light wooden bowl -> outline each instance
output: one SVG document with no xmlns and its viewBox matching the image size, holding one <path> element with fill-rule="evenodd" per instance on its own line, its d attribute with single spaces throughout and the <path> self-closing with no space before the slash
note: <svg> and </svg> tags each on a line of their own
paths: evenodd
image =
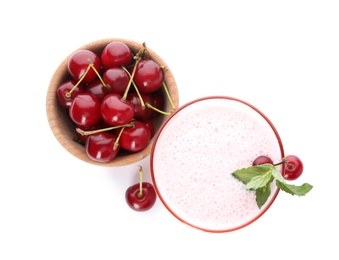
<svg viewBox="0 0 339 260">
<path fill-rule="evenodd" d="M 52 77 L 48 88 L 46 100 L 46 106 L 47 118 L 51 129 L 54 135 L 61 145 L 71 154 L 77 158 L 88 163 L 101 166 L 112 167 L 122 166 L 134 163 L 141 160 L 149 155 L 150 153 L 154 137 L 151 140 L 146 148 L 139 152 L 119 155 L 111 161 L 106 163 L 102 163 L 91 160 L 86 154 L 84 145 L 75 141 L 76 134 L 75 130 L 75 126 L 71 121 L 67 112 L 67 110 L 59 105 L 56 94 L 57 88 L 68 78 L 67 65 L 68 60 L 72 53 L 67 57 L 66 57 L 58 67 Z M 147 46 L 147 48 L 151 58 L 160 65 L 168 68 L 164 72 L 164 78 L 170 95 L 174 105 L 177 109 L 179 100 L 177 86 L 170 68 L 160 56 Z M 78 48 L 91 50 L 100 55 L 104 47 L 109 43 L 115 41 L 123 42 L 129 46 L 133 53 L 137 53 L 142 47 L 142 43 L 138 43 L 134 41 L 120 38 L 108 38 L 95 41 Z M 161 125 L 167 120 L 169 116 L 164 115 L 160 115 L 154 119 L 155 132 L 155 136 Z M 162 87 L 162 92 L 164 96 L 164 110 L 168 112 L 174 111 L 167 97 L 164 89 Z"/>
</svg>

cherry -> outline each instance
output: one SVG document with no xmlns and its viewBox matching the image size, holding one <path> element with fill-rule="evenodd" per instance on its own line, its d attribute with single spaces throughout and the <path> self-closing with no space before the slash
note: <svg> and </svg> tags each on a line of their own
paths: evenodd
<svg viewBox="0 0 339 260">
<path fill-rule="evenodd" d="M 152 93 L 153 105 L 156 108 L 160 110 L 163 110 L 164 104 L 164 98 L 161 92 L 159 91 L 157 91 Z"/>
<path fill-rule="evenodd" d="M 109 86 L 105 85 L 105 87 L 100 79 L 95 79 L 86 86 L 85 91 L 86 92 L 95 95 L 101 102 L 105 96 L 110 93 L 112 93 L 112 89 Z"/>
<path fill-rule="evenodd" d="M 69 108 L 72 102 L 77 95 L 84 92 L 84 88 L 82 85 L 78 85 L 75 89 L 74 87 L 78 83 L 74 80 L 69 80 L 65 82 L 58 87 L 56 92 L 57 94 L 57 98 L 60 105 L 64 107 Z M 69 91 L 73 90 L 72 91 L 72 92 Z"/>
<path fill-rule="evenodd" d="M 130 208 L 136 211 L 146 211 L 153 207 L 156 201 L 156 197 L 157 197 L 155 190 L 152 184 L 148 182 L 143 182 L 142 178 L 143 174 L 143 171 L 141 166 L 139 166 L 139 168 L 140 182 L 133 185 L 128 188 L 125 193 L 125 199 L 127 203 Z"/>
<path fill-rule="evenodd" d="M 127 100 L 123 100 L 120 94 L 114 93 L 112 93 L 105 96 L 101 103 L 101 115 L 104 121 L 110 125 L 114 126 L 126 124 L 130 122 L 133 118 L 135 113 L 133 104 Z"/>
<path fill-rule="evenodd" d="M 101 54 L 101 59 L 102 65 L 106 70 L 110 68 L 130 65 L 133 55 L 130 49 L 125 43 L 121 42 L 112 42 L 108 44 L 107 44 L 103 50 Z"/>
<path fill-rule="evenodd" d="M 149 129 L 151 133 L 151 138 L 154 136 L 155 130 L 153 122 L 149 119 L 145 119 L 147 120 L 143 120 L 143 122 Z"/>
<path fill-rule="evenodd" d="M 289 180 L 295 180 L 301 176 L 303 172 L 303 164 L 300 158 L 294 155 L 287 155 L 283 160 L 286 164 L 283 174 L 284 179 Z"/>
<path fill-rule="evenodd" d="M 146 147 L 149 142 L 151 138 L 151 133 L 150 129 L 146 126 L 146 124 L 140 121 L 136 120 L 135 120 L 131 122 L 132 126 L 133 127 L 124 128 L 121 130 L 120 143 L 121 147 L 128 151 L 133 152 L 137 152 L 142 150 Z"/>
<path fill-rule="evenodd" d="M 123 69 L 119 67 L 115 68 L 111 68 L 106 70 L 103 74 L 103 81 L 107 84 L 109 85 L 113 92 L 123 95 L 125 92 L 130 80 L 130 77 L 127 72 Z"/>
<path fill-rule="evenodd" d="M 143 121 L 144 120 L 151 118 L 155 111 L 152 109 L 146 106 L 145 103 L 147 103 L 151 105 L 153 105 L 153 99 L 151 95 L 143 93 L 139 93 L 133 92 L 128 94 L 127 99 L 129 101 L 133 104 L 135 113 L 135 118 Z"/>
<path fill-rule="evenodd" d="M 254 166 L 264 164 L 273 164 L 273 162 L 269 157 L 265 156 L 260 156 L 258 157 L 253 161 L 252 165 Z"/>
<path fill-rule="evenodd" d="M 117 155 L 120 149 L 120 147 L 118 143 L 116 143 L 116 137 L 112 133 L 106 132 L 101 132 L 90 135 L 87 139 L 85 146 L 87 156 L 91 159 L 98 162 L 108 162 L 114 159 Z"/>
<path fill-rule="evenodd" d="M 99 70 L 100 72 L 101 65 L 101 61 L 99 56 L 92 51 L 88 50 L 79 50 L 74 53 L 71 56 L 68 61 L 68 71 L 71 76 L 74 80 L 79 81 L 81 80 L 82 83 L 88 83 L 95 79 L 97 76 Z"/>
<path fill-rule="evenodd" d="M 101 117 L 100 108 L 100 101 L 97 97 L 92 94 L 88 93 L 81 93 L 76 96 L 71 104 L 69 108 L 69 115 L 71 119 L 75 124 L 80 126 L 89 127 L 95 124 L 99 121 Z"/>
<path fill-rule="evenodd" d="M 150 59 L 146 60 L 141 60 L 137 63 L 135 73 L 133 79 L 140 92 L 146 93 L 150 93 L 155 91 L 159 89 L 161 86 L 163 82 L 163 72 L 160 66 L 154 61 Z"/>
</svg>

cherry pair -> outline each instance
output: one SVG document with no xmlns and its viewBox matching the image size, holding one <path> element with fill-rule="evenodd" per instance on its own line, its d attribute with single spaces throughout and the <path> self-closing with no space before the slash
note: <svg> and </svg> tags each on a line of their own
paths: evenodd
<svg viewBox="0 0 339 260">
<path fill-rule="evenodd" d="M 285 164 L 284 170 L 282 174 L 285 180 L 295 180 L 301 176 L 303 172 L 303 164 L 300 158 L 294 155 L 288 155 L 282 159 L 282 161 L 273 165 Z M 273 162 L 269 157 L 265 156 L 260 156 L 254 160 L 252 165 L 254 166 L 264 164 L 273 164 Z"/>
</svg>

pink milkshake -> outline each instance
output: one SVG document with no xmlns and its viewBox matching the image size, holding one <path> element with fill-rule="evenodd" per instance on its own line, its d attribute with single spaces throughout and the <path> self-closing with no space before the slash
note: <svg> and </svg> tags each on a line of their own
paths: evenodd
<svg viewBox="0 0 339 260">
<path fill-rule="evenodd" d="M 257 109 L 244 101 L 224 96 L 201 98 L 179 108 L 168 120 L 159 131 L 152 149 L 151 158 L 151 172 L 152 180 L 160 200 L 171 213 L 182 222 L 199 229 L 210 232 L 229 232 L 247 226 L 260 217 L 271 205 L 278 194 L 279 190 L 272 181 L 271 194 L 265 205 L 258 209 L 255 198 L 255 192 L 244 189 L 244 184 L 231 175 L 233 171 L 251 166 L 253 161 L 259 156 L 264 155 L 268 156 L 274 161 L 280 161 L 284 156 L 283 148 L 279 135 L 267 117 Z"/>
</svg>

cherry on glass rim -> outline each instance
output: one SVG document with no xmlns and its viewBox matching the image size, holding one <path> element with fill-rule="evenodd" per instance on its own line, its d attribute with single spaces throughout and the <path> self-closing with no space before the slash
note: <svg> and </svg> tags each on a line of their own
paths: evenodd
<svg viewBox="0 0 339 260">
<path fill-rule="evenodd" d="M 267 156 L 263 156 L 265 155 L 261 156 L 260 156 L 255 159 L 252 164 L 253 166 L 265 164 L 273 164 L 273 161 Z"/>
<path fill-rule="evenodd" d="M 283 172 L 283 176 L 285 180 L 295 180 L 299 178 L 302 175 L 304 166 L 303 167 L 303 163 L 299 157 L 294 155 L 289 155 L 284 158 L 285 163 L 285 167 Z"/>
</svg>

